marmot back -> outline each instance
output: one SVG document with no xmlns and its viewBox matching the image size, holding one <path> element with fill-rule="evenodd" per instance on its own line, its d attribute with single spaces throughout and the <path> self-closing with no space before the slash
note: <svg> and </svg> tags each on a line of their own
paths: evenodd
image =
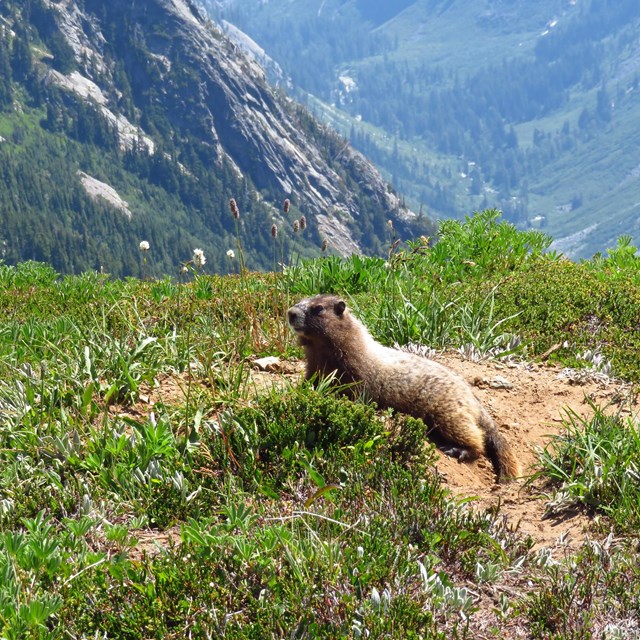
<svg viewBox="0 0 640 640">
<path fill-rule="evenodd" d="M 387 347 L 375 341 L 366 328 L 348 309 L 343 299 L 333 295 L 323 294 L 302 300 L 288 310 L 288 322 L 299 338 L 299 344 L 304 348 L 306 359 L 306 377 L 321 379 L 334 373 L 337 381 L 365 394 L 382 408 L 389 407 L 421 419 L 454 446 L 445 451 L 461 460 L 472 460 L 483 454 L 491 459 L 500 482 L 520 475 L 519 464 L 509 444 L 497 429 L 490 415 L 475 396 L 469 384 L 451 370 L 429 359 Z"/>
</svg>

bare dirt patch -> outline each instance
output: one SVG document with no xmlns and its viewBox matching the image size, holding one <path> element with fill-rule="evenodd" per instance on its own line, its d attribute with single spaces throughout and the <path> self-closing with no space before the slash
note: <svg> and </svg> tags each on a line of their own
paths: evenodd
<svg viewBox="0 0 640 640">
<path fill-rule="evenodd" d="M 490 411 L 501 431 L 508 437 L 520 460 L 524 474 L 531 475 L 537 466 L 539 451 L 547 445 L 552 436 L 562 433 L 564 429 L 563 419 L 569 410 L 585 418 L 590 417 L 593 412 L 588 400 L 612 412 L 638 412 L 638 406 L 629 405 L 631 386 L 602 378 L 568 374 L 566 370 L 542 364 L 483 362 L 477 363 L 466 361 L 453 353 L 436 358 L 459 373 L 474 386 L 478 397 Z M 591 517 L 582 512 L 568 512 L 558 517 L 548 517 L 543 485 L 539 482 L 529 484 L 523 481 L 496 486 L 491 464 L 485 459 L 463 464 L 443 455 L 436 466 L 455 495 L 476 496 L 478 506 L 485 507 L 500 505 L 500 512 L 508 518 L 510 525 L 533 538 L 537 547 L 561 544 L 573 547 L 583 541 L 592 523 Z"/>
</svg>

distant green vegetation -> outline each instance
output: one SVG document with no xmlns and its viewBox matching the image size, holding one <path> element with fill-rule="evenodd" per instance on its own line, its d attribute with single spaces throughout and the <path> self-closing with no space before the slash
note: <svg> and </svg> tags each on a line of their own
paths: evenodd
<svg viewBox="0 0 640 640">
<path fill-rule="evenodd" d="M 640 6 L 635 0 L 589 0 L 579 3 L 544 2 L 471 5 L 461 0 L 406 2 L 382 10 L 378 3 L 323 2 L 321 11 L 315 2 L 299 2 L 294 12 L 286 1 L 255 2 L 228 0 L 211 9 L 249 33 L 288 73 L 302 96 L 313 94 L 312 107 L 384 170 L 412 205 L 435 217 L 460 217 L 464 211 L 495 206 L 521 228 L 542 227 L 558 239 L 596 224 L 585 239 L 570 244 L 575 254 L 586 258 L 611 243 L 617 235 L 633 232 L 637 206 L 635 174 L 639 101 L 636 57 Z M 345 37 L 333 46 L 337 33 Z"/>
<path fill-rule="evenodd" d="M 117 280 L 94 272 L 62 277 L 46 264 L 30 262 L 0 266 L 0 636 L 10 639 L 104 637 L 352 638 L 371 637 L 478 638 L 480 631 L 509 639 L 515 624 L 539 639 L 591 639 L 594 626 L 607 629 L 606 638 L 622 638 L 637 614 L 640 594 L 637 530 L 640 518 L 636 460 L 640 453 L 637 425 L 604 417 L 599 408 L 590 423 L 567 417 L 568 431 L 543 453 L 539 476 L 548 480 L 554 509 L 583 506 L 600 515 L 600 530 L 615 529 L 615 542 L 589 542 L 563 559 L 553 558 L 504 524 L 499 508 L 483 514 L 450 495 L 435 472 L 423 422 L 348 400 L 326 388 L 315 389 L 296 380 L 282 380 L 277 388 L 258 386 L 249 366 L 253 356 L 298 353 L 284 319 L 287 306 L 300 297 L 324 290 L 346 295 L 382 341 L 418 341 L 438 347 L 472 346 L 479 352 L 498 355 L 507 348 L 533 360 L 554 341 L 567 341 L 553 356 L 573 366 L 583 348 L 600 349 L 613 362 L 613 373 L 640 380 L 637 343 L 633 343 L 631 308 L 639 302 L 640 260 L 625 238 L 605 257 L 576 265 L 544 251 L 550 240 L 539 232 L 523 233 L 488 211 L 442 227 L 438 242 L 395 247 L 388 258 L 316 259 L 275 273 L 208 276 L 193 262 L 182 279 Z M 487 606 L 483 595 L 498 594 Z"/>
<path fill-rule="evenodd" d="M 172 36 L 173 25 L 160 5 L 143 9 L 140 16 L 131 16 L 128 7 L 88 1 L 81 3 L 99 34 L 101 53 L 77 59 L 58 26 L 61 5 L 40 0 L 7 0 L 0 5 L 0 258 L 10 265 L 27 260 L 47 262 L 61 273 L 78 273 L 90 270 L 107 272 L 117 277 L 177 275 L 181 263 L 188 261 L 195 247 L 205 250 L 208 272 L 229 273 L 227 253 L 242 238 L 244 264 L 253 269 L 273 269 L 272 223 L 280 226 L 279 257 L 319 255 L 320 236 L 313 213 L 299 210 L 295 193 L 281 193 L 281 187 L 257 189 L 252 171 L 265 173 L 262 157 L 246 159 L 254 167 L 242 174 L 227 155 L 214 127 L 233 117 L 229 105 L 201 90 L 203 83 L 212 82 L 186 49 L 188 40 Z M 345 140 L 313 119 L 307 111 L 264 88 L 275 118 L 286 117 L 340 178 L 337 186 L 362 212 L 350 231 L 364 252 L 379 252 L 389 208 L 364 190 L 359 172 L 342 156 Z M 101 91 L 102 105 L 58 86 L 51 74 L 77 72 Z M 115 190 L 128 206 L 124 210 L 103 196 L 88 193 L 81 179 L 82 173 Z M 149 242 L 152 257 L 144 267 L 137 247 L 141 241 Z M 306 229 L 292 240 L 293 219 L 305 215 Z M 152 43 L 157 38 L 166 44 L 174 59 L 158 55 Z M 284 217 L 279 207 L 286 196 L 292 200 L 291 216 Z M 235 221 L 228 208 L 234 197 L 241 217 Z M 250 144 L 239 141 L 237 155 Z M 147 140 L 152 140 L 154 152 L 150 154 Z"/>
<path fill-rule="evenodd" d="M 229 212 L 229 199 L 236 197 L 243 213 L 242 228 L 251 225 L 263 233 L 245 233 L 245 258 L 252 267 L 268 268 L 270 261 L 272 211 L 264 204 L 251 184 L 241 178 L 228 161 L 218 162 L 206 138 L 175 136 L 169 141 L 171 130 L 159 102 L 151 95 L 135 95 L 131 78 L 113 50 L 113 92 L 120 95 L 111 108 L 155 136 L 156 154 L 149 154 L 144 146 L 122 149 L 115 126 L 92 104 L 43 80 L 49 58 L 39 59 L 47 50 L 54 54 L 52 66 L 66 74 L 76 67 L 71 49 L 57 27 L 52 10 L 39 0 L 29 0 L 26 4 L 10 2 L 3 4 L 2 13 L 8 24 L 14 24 L 15 34 L 5 29 L 0 37 L 0 69 L 5 69 L 0 82 L 0 201 L 0 255 L 9 264 L 28 259 L 48 262 L 63 273 L 78 273 L 89 269 L 104 270 L 117 276 L 140 275 L 142 271 L 137 249 L 139 241 L 148 240 L 156 257 L 147 275 L 177 274 L 177 266 L 188 259 L 196 246 L 207 249 L 210 271 L 228 272 L 227 250 L 235 245 L 234 222 Z M 129 204 L 128 214 L 101 198 L 91 198 L 81 184 L 79 172 L 85 173 L 115 188 Z M 127 50 L 128 31 L 111 45 Z M 144 123 L 140 119 L 142 100 L 151 100 L 155 108 L 144 110 Z M 130 48 L 141 61 L 147 52 L 139 46 Z M 101 72 L 94 68 L 87 74 L 98 81 Z"/>
</svg>

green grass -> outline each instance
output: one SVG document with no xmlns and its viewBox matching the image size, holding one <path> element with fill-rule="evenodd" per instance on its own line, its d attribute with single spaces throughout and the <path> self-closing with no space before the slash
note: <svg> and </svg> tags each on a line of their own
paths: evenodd
<svg viewBox="0 0 640 640">
<path fill-rule="evenodd" d="M 553 508 L 559 510 L 579 504 L 610 515 L 611 520 L 620 531 L 637 532 L 640 525 L 640 474 L 637 455 L 640 448 L 640 425 L 629 417 L 624 418 L 592 404 L 594 417 L 587 421 L 571 411 L 566 417 L 566 432 L 553 438 L 543 453 L 540 460 L 541 474 L 550 481 L 554 493 Z"/>
<path fill-rule="evenodd" d="M 392 252 L 388 260 L 331 257 L 298 264 L 281 273 L 220 277 L 196 275 L 191 282 L 119 280 L 91 273 L 63 278 L 41 263 L 0 266 L 0 638 L 351 638 L 374 637 L 439 638 L 513 637 L 517 626 L 532 638 L 623 638 L 637 629 L 639 588 L 637 537 L 639 523 L 637 465 L 640 443 L 637 424 L 598 409 L 587 424 L 568 413 L 566 430 L 541 456 L 539 479 L 548 483 L 550 508 L 576 507 L 598 516 L 599 532 L 615 532 L 608 540 L 587 543 L 562 559 L 532 548 L 532 541 L 513 531 L 497 507 L 487 512 L 470 508 L 474 500 L 453 498 L 433 468 L 434 455 L 422 421 L 352 402 L 329 388 L 290 380 L 274 391 L 253 386 L 249 362 L 254 356 L 299 354 L 285 322 L 284 311 L 296 299 L 323 290 L 344 294 L 379 338 L 388 343 L 417 341 L 439 347 L 473 346 L 478 352 L 496 354 L 514 344 L 522 355 L 534 359 L 556 342 L 567 342 L 553 357 L 573 366 L 586 348 L 599 349 L 612 363 L 614 373 L 637 382 L 640 377 L 637 337 L 639 259 L 625 237 L 608 255 L 576 265 L 544 252 L 549 239 L 537 233 L 520 233 L 490 212 L 443 225 L 437 245 L 418 243 Z M 172 379 L 176 392 L 151 406 L 146 402 L 158 380 Z"/>
</svg>

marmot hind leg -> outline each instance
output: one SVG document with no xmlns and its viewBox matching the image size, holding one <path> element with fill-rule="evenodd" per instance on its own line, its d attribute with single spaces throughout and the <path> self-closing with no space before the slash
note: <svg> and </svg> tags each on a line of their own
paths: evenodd
<svg viewBox="0 0 640 640">
<path fill-rule="evenodd" d="M 477 451 L 461 446 L 454 446 L 450 445 L 442 445 L 438 447 L 444 454 L 457 459 L 460 462 L 472 461 L 477 459 L 481 456 Z"/>
<path fill-rule="evenodd" d="M 447 429 L 441 428 L 437 430 L 436 443 L 439 449 L 447 455 L 455 458 L 462 462 L 472 461 L 477 459 L 485 453 L 485 439 L 484 434 L 478 427 L 474 421 L 469 420 L 464 418 L 458 420 L 455 429 L 448 425 Z"/>
</svg>

